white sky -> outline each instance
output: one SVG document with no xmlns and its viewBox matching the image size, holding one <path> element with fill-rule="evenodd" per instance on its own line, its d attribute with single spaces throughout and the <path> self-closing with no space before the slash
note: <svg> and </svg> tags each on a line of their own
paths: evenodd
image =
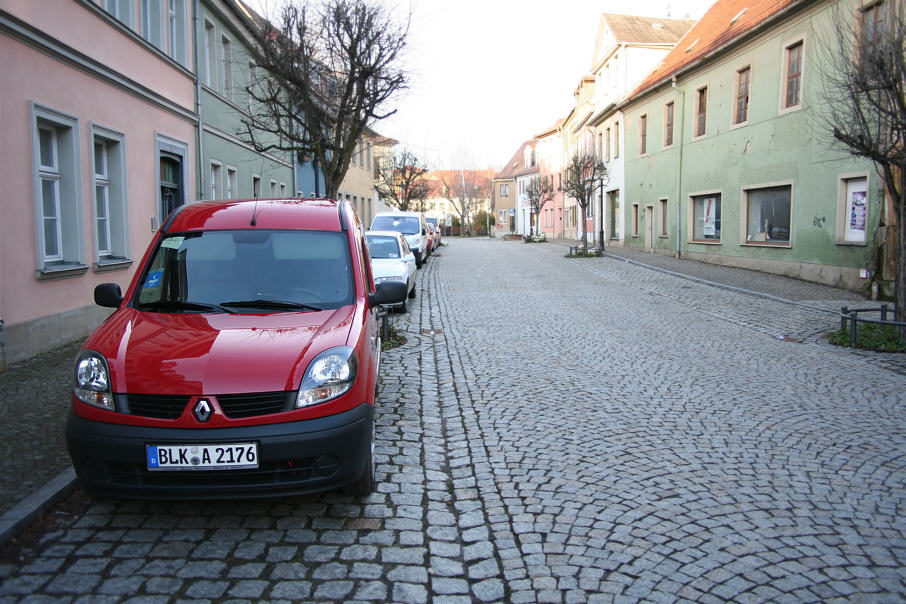
<svg viewBox="0 0 906 604">
<path fill-rule="evenodd" d="M 428 161 L 432 167 L 499 168 L 506 163 L 521 144 L 568 114 L 573 102 L 573 92 L 582 75 L 590 71 L 600 14 L 604 12 L 666 17 L 668 13 L 674 18 L 699 18 L 714 0 L 385 0 L 398 7 L 401 16 L 412 10 L 408 61 L 411 72 L 411 88 L 398 96 L 396 115 L 372 125 L 380 134 L 393 137 Z M 272 7 L 281 0 L 244 0 L 254 7 Z"/>
</svg>

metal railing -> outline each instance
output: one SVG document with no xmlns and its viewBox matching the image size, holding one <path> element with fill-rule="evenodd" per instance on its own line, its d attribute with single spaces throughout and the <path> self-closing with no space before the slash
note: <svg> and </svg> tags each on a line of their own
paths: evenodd
<svg viewBox="0 0 906 604">
<path fill-rule="evenodd" d="M 850 336 L 850 346 L 856 348 L 857 328 L 858 322 L 884 325 L 888 325 L 897 327 L 906 326 L 906 322 L 902 322 L 893 320 L 888 320 L 888 313 L 893 313 L 895 317 L 895 306 L 891 307 L 887 303 L 879 305 L 881 307 L 859 308 L 855 308 L 841 307 L 840 315 L 841 319 L 841 330 L 846 330 L 848 325 Z M 869 313 L 867 312 L 879 313 L 880 319 L 869 318 L 859 316 L 860 313 Z"/>
</svg>

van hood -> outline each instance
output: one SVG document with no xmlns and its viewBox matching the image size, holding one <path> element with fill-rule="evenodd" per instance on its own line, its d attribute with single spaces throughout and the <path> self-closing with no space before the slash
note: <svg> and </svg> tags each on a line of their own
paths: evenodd
<svg viewBox="0 0 906 604">
<path fill-rule="evenodd" d="M 84 346 L 100 353 L 105 357 L 110 369 L 113 392 L 130 394 L 169 394 L 190 395 L 287 391 L 297 389 L 309 360 L 324 349 L 346 344 L 356 306 L 351 305 L 326 311 L 261 314 L 169 314 L 140 312 L 130 308 L 120 308 L 94 333 Z"/>
</svg>

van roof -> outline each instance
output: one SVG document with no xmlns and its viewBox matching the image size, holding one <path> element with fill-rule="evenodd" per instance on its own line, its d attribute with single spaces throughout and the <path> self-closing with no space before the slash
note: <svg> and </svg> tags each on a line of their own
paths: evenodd
<svg viewBox="0 0 906 604">
<path fill-rule="evenodd" d="M 207 230 L 246 229 L 250 228 L 271 229 L 295 229 L 337 231 L 342 229 L 339 212 L 339 201 L 324 199 L 288 199 L 262 199 L 196 202 L 183 205 L 169 217 L 163 228 L 164 232 L 185 232 Z"/>
</svg>

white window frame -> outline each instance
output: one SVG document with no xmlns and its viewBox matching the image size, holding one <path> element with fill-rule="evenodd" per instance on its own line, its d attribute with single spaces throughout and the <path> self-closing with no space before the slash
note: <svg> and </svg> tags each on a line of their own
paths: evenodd
<svg viewBox="0 0 906 604">
<path fill-rule="evenodd" d="M 130 28 L 133 28 L 133 0 L 105 0 L 105 9 L 116 19 Z"/>
<path fill-rule="evenodd" d="M 835 241 L 837 245 L 850 246 L 866 246 L 871 217 L 870 212 L 870 205 L 871 177 L 868 171 L 842 174 L 838 177 L 838 186 Z M 850 183 L 864 180 L 864 207 L 860 216 L 857 209 L 855 215 L 851 203 L 849 191 Z M 850 229 L 853 222 L 861 222 L 864 227 L 862 231 L 863 236 L 861 240 L 853 238 L 852 234 L 860 229 Z"/>
<path fill-rule="evenodd" d="M 671 149 L 676 143 L 676 106 L 675 101 L 671 100 L 664 104 L 664 128 L 663 149 Z M 672 108 L 672 116 L 668 119 L 668 113 Z M 668 133 L 669 135 L 669 143 L 668 140 Z"/>
<path fill-rule="evenodd" d="M 221 83 L 222 87 L 221 91 L 224 97 L 230 100 L 233 100 L 233 84 L 232 61 L 232 43 L 229 37 L 225 35 L 221 35 L 220 40 L 222 78 Z"/>
<path fill-rule="evenodd" d="M 185 0 L 166 0 L 165 13 L 165 20 L 167 39 L 167 54 L 173 59 L 182 65 L 186 65 L 187 56 L 186 47 L 186 28 L 187 16 Z"/>
<path fill-rule="evenodd" d="M 279 185 L 279 194 L 280 198 L 286 198 L 287 186 L 288 185 L 284 182 L 280 182 Z"/>
<path fill-rule="evenodd" d="M 225 199 L 233 199 L 238 197 L 238 169 L 234 166 L 227 165 L 226 167 L 225 182 Z"/>
<path fill-rule="evenodd" d="M 803 108 L 804 89 L 804 85 L 806 78 L 806 56 L 807 58 L 806 40 L 804 36 L 800 36 L 793 39 L 783 45 L 783 51 L 781 61 L 781 79 L 778 104 L 779 114 L 783 114 L 799 110 Z M 798 100 L 796 104 L 787 106 L 788 86 L 788 74 L 790 59 L 790 50 L 801 44 L 801 50 L 799 78 Z"/>
<path fill-rule="evenodd" d="M 92 123 L 89 128 L 92 143 L 91 172 L 93 176 L 92 197 L 93 216 L 95 224 L 95 269 L 125 268 L 131 263 L 130 254 L 127 190 L 126 149 L 124 134 Z M 107 215 L 106 226 L 108 245 L 104 250 L 99 246 L 98 230 L 100 223 L 98 191 L 100 187 L 104 188 Z M 94 147 L 98 143 L 104 144 L 104 172 L 100 172 Z"/>
<path fill-rule="evenodd" d="M 260 198 L 261 192 L 261 176 L 258 174 L 252 174 L 252 194 L 253 198 Z"/>
<path fill-rule="evenodd" d="M 648 114 L 646 113 L 640 115 L 638 119 L 639 127 L 638 146 L 639 144 L 638 152 L 639 156 L 643 156 L 647 155 L 648 149 Z"/>
<path fill-rule="evenodd" d="M 204 84 L 208 87 L 213 89 L 216 84 L 217 78 L 216 74 L 217 62 L 216 37 L 216 32 L 215 25 L 205 18 L 204 25 L 204 39 L 205 65 Z"/>
<path fill-rule="evenodd" d="M 741 127 L 748 125 L 750 119 L 752 91 L 752 72 L 751 65 L 746 65 L 736 70 L 732 101 L 731 104 L 731 129 Z M 743 73 L 747 73 L 745 118 L 737 122 L 738 114 L 738 106 L 741 83 Z"/>
<path fill-rule="evenodd" d="M 36 267 L 39 278 L 69 275 L 74 270 L 80 273 L 86 271 L 84 221 L 82 210 L 81 149 L 79 138 L 79 120 L 75 117 L 32 102 L 30 108 L 32 143 L 35 231 L 35 251 Z M 55 239 L 55 252 L 48 254 L 45 239 L 45 218 L 43 196 L 44 182 L 52 182 L 54 190 L 54 215 L 48 218 L 56 222 L 52 225 Z M 40 131 L 52 131 L 52 164 L 41 164 Z"/>
<path fill-rule="evenodd" d="M 273 198 L 277 198 L 278 186 L 278 185 L 277 181 L 272 179 L 271 181 L 270 179 L 270 197 Z"/>
<path fill-rule="evenodd" d="M 667 215 L 668 207 L 668 198 L 660 198 L 658 201 L 658 218 L 659 230 L 658 237 L 663 238 L 669 237 Z"/>
<path fill-rule="evenodd" d="M 216 200 L 223 199 L 223 163 L 217 160 L 210 160 L 210 200 Z"/>
<path fill-rule="evenodd" d="M 695 97 L 693 103 L 692 140 L 696 140 L 701 139 L 707 136 L 708 128 L 708 104 L 710 96 L 710 87 L 708 83 L 704 83 L 695 88 Z M 701 94 L 704 90 L 704 122 L 701 133 L 699 133 L 699 116 L 701 113 Z"/>
<path fill-rule="evenodd" d="M 152 45 L 163 50 L 163 36 L 164 32 L 163 21 L 163 6 L 160 0 L 140 0 L 141 22 L 141 36 Z"/>
</svg>

